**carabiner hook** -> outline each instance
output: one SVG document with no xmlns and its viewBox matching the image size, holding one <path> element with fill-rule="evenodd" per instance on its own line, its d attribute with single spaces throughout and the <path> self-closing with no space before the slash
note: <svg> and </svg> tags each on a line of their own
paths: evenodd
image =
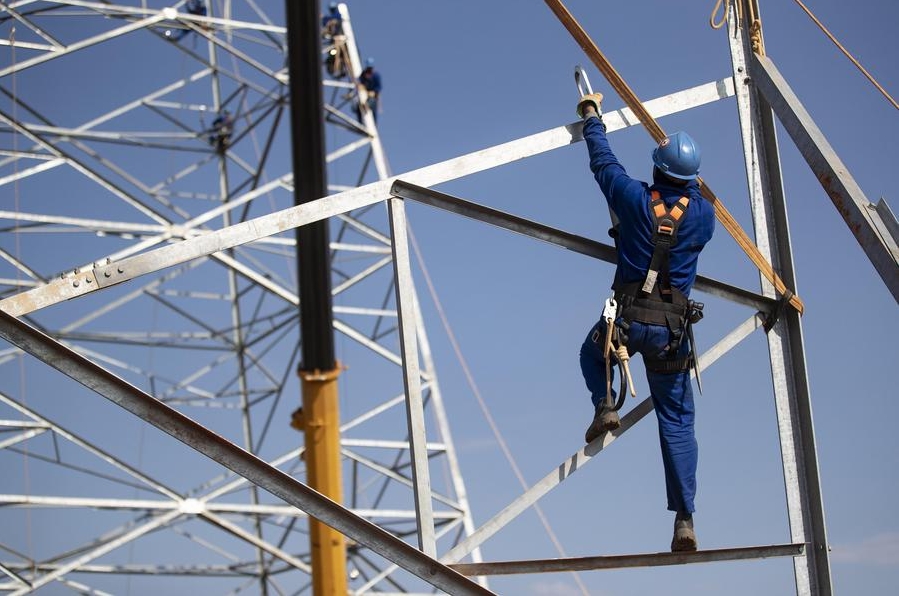
<svg viewBox="0 0 899 596">
<path fill-rule="evenodd" d="M 581 65 L 576 65 L 574 73 L 575 82 L 579 93 L 582 96 L 594 93 L 593 92 L 588 78 L 586 72 Z"/>
</svg>

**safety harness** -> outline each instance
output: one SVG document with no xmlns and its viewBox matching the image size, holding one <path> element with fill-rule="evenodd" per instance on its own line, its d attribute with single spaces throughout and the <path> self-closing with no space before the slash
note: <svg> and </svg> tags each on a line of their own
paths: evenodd
<svg viewBox="0 0 899 596">
<path fill-rule="evenodd" d="M 703 304 L 691 300 L 678 289 L 670 284 L 670 251 L 676 245 L 678 229 L 689 206 L 691 200 L 683 195 L 669 209 L 657 191 L 651 191 L 650 209 L 654 219 L 653 245 L 654 249 L 647 275 L 642 282 L 616 283 L 613 288 L 619 307 L 616 322 L 620 330 L 619 341 L 625 345 L 627 341 L 627 331 L 632 321 L 667 326 L 670 331 L 672 339 L 664 352 L 667 357 L 657 358 L 644 353 L 644 363 L 647 370 L 663 373 L 674 373 L 696 368 L 698 377 L 698 368 L 693 350 L 692 324 L 699 321 L 703 315 Z M 689 339 L 691 353 L 681 358 L 675 358 L 686 334 Z"/>
</svg>

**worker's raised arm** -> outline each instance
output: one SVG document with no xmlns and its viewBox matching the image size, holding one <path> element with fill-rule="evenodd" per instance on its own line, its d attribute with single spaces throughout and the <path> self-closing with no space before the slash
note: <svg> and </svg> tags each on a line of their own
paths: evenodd
<svg viewBox="0 0 899 596">
<path fill-rule="evenodd" d="M 600 117 L 602 113 L 601 108 L 601 103 L 604 97 L 602 93 L 591 93 L 582 96 L 577 105 L 576 111 L 578 116 L 582 119 L 590 117 L 594 115 Z"/>
<path fill-rule="evenodd" d="M 630 177 L 613 152 L 607 140 L 605 126 L 602 120 L 601 104 L 603 96 L 599 93 L 585 95 L 578 101 L 576 112 L 584 119 L 583 134 L 588 150 L 590 168 L 595 178 L 613 211 L 617 213 L 624 206 L 619 204 L 628 194 L 627 189 L 633 185 L 641 187 L 643 183 Z"/>
</svg>

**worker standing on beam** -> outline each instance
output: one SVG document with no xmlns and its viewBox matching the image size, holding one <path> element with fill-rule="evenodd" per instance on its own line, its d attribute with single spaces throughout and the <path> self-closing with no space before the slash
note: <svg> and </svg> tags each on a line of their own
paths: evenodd
<svg viewBox="0 0 899 596">
<path fill-rule="evenodd" d="M 332 39 L 337 36 L 343 35 L 342 16 L 339 11 L 339 7 L 338 2 L 330 2 L 328 12 L 322 18 L 322 35 L 323 39 Z"/>
<path fill-rule="evenodd" d="M 324 63 L 328 73 L 333 77 L 338 79 L 345 77 L 347 73 L 346 66 L 348 62 L 346 46 L 346 37 L 343 31 L 343 23 L 338 2 L 331 2 L 327 13 L 322 16 L 322 37 L 328 47 Z"/>
<path fill-rule="evenodd" d="M 380 95 L 382 87 L 381 76 L 379 72 L 374 69 L 375 60 L 370 57 L 366 59 L 365 66 L 357 81 L 358 92 L 359 96 L 356 106 L 357 117 L 360 122 L 362 121 L 362 115 L 364 110 L 370 110 L 376 123 L 380 104 Z"/>
<path fill-rule="evenodd" d="M 607 359 L 615 357 L 603 348 L 609 321 L 613 321 L 618 340 L 626 350 L 625 356 L 641 353 L 658 422 L 667 491 L 668 509 L 676 513 L 671 551 L 697 550 L 693 521 L 698 449 L 694 431 L 694 402 L 689 370 L 695 363 L 691 324 L 701 319 L 702 305 L 688 299 L 696 277 L 698 255 L 713 235 L 715 219 L 714 207 L 702 198 L 697 180 L 701 152 L 691 137 L 681 131 L 663 139 L 653 153 L 653 185 L 629 177 L 613 153 L 606 136 L 601 109 L 602 93 L 584 94 L 577 106 L 577 113 L 584 120 L 583 131 L 589 154 L 589 165 L 618 224 L 611 231 L 619 253 L 614 281 L 614 314 L 597 322 L 591 329 L 580 351 L 580 364 L 596 412 L 585 434 L 587 443 L 620 426 L 610 382 L 613 370 L 607 367 Z"/>
</svg>

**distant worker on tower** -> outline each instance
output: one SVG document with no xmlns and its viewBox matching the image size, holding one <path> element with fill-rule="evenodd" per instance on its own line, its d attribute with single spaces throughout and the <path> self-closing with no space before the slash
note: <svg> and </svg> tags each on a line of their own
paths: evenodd
<svg viewBox="0 0 899 596">
<path fill-rule="evenodd" d="M 329 75 L 336 79 L 341 79 L 347 75 L 346 65 L 347 61 L 345 55 L 344 44 L 339 44 L 336 42 L 328 49 L 324 64 Z"/>
<path fill-rule="evenodd" d="M 322 16 L 322 35 L 323 39 L 331 39 L 339 35 L 343 35 L 342 24 L 342 19 L 337 2 L 330 2 L 328 12 Z"/>
<path fill-rule="evenodd" d="M 217 152 L 222 153 L 230 146 L 234 125 L 234 119 L 228 110 L 222 110 L 212 124 L 212 133 L 209 138 L 209 142 L 214 146 Z"/>
<path fill-rule="evenodd" d="M 187 0 L 184 7 L 187 13 L 197 16 L 207 16 L 208 12 L 205 0 Z M 168 29 L 165 33 L 166 37 L 176 43 L 192 31 L 187 27 L 173 31 Z"/>
<path fill-rule="evenodd" d="M 343 32 L 342 21 L 342 16 L 337 2 L 330 2 L 329 7 L 329 12 L 322 16 L 322 37 L 326 42 L 327 51 L 324 63 L 328 73 L 333 77 L 338 79 L 347 76 L 346 64 L 348 63 L 346 52 L 345 36 Z"/>
<path fill-rule="evenodd" d="M 364 109 L 370 110 L 376 123 L 377 115 L 380 105 L 380 95 L 382 87 L 381 74 L 374 69 L 375 60 L 369 56 L 366 60 L 364 69 L 360 75 L 357 82 L 359 98 L 356 105 L 357 118 L 362 122 L 362 114 Z"/>
<path fill-rule="evenodd" d="M 696 365 L 691 325 L 702 317 L 702 305 L 688 298 L 696 278 L 699 253 L 713 236 L 715 217 L 713 206 L 702 198 L 697 180 L 701 156 L 699 148 L 688 134 L 680 131 L 662 140 L 653 152 L 653 185 L 630 178 L 610 148 L 602 118 L 601 93 L 588 93 L 577 103 L 577 113 L 583 120 L 583 134 L 589 154 L 589 166 L 618 223 L 610 233 L 614 236 L 618 255 L 613 286 L 614 297 L 608 301 L 602 318 L 590 329 L 580 351 L 580 366 L 596 412 L 584 438 L 588 443 L 620 426 L 611 379 L 615 370 L 608 365 L 639 352 L 642 356 L 658 424 L 666 484 L 668 509 L 676 513 L 671 551 L 690 551 L 697 548 L 693 519 L 698 449 L 694 429 L 694 402 L 689 369 Z M 617 337 L 619 353 L 608 342 L 607 335 Z"/>
</svg>

